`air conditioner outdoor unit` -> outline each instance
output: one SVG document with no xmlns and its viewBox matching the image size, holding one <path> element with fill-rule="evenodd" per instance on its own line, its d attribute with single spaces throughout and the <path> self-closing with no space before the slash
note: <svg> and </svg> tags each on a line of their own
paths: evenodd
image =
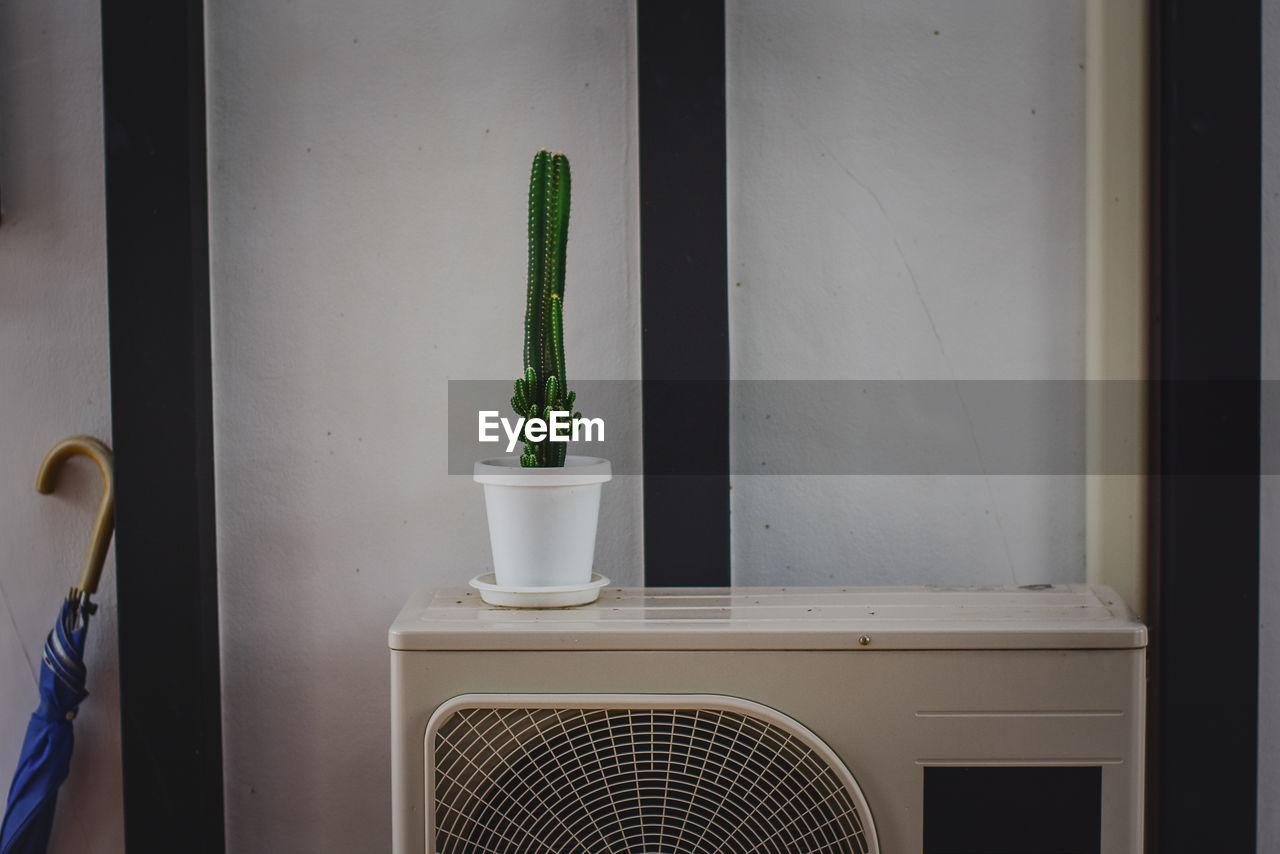
<svg viewBox="0 0 1280 854">
<path fill-rule="evenodd" d="M 1142 850 L 1143 742 L 1146 630 L 1108 588 L 1082 586 L 1026 588 L 775 588 L 606 590 L 594 605 L 562 610 L 507 610 L 484 605 L 470 590 L 423 591 L 412 598 L 390 628 L 394 850 L 400 854 L 460 854 L 534 852 L 601 854 L 774 854 L 877 854 L 1136 854 Z"/>
</svg>

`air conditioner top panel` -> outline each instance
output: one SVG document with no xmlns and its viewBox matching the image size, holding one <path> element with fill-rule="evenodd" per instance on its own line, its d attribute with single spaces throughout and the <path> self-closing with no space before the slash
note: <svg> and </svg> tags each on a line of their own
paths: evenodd
<svg viewBox="0 0 1280 854">
<path fill-rule="evenodd" d="M 1111 589 L 1099 586 L 1072 585 L 1035 587 L 608 588 L 594 604 L 565 609 L 519 610 L 486 606 L 472 589 L 422 590 L 411 598 L 389 629 L 389 647 L 398 650 L 757 650 L 1060 649 L 1118 649 L 1146 647 L 1146 629 Z"/>
</svg>

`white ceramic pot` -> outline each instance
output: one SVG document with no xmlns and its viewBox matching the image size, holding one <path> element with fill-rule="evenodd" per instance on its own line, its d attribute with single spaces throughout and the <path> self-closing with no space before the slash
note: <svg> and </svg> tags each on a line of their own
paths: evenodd
<svg viewBox="0 0 1280 854">
<path fill-rule="evenodd" d="M 484 487 L 496 583 L 511 588 L 552 587 L 587 584 L 591 579 L 602 483 L 612 478 L 610 462 L 604 459 L 570 455 L 564 467 L 522 468 L 518 456 L 489 458 L 475 463 L 474 480 Z"/>
</svg>

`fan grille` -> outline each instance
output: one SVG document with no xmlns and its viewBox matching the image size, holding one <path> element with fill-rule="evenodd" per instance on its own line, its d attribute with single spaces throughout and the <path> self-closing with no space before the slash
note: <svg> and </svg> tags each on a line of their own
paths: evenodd
<svg viewBox="0 0 1280 854">
<path fill-rule="evenodd" d="M 435 850 L 441 854 L 536 852 L 602 854 L 773 854 L 870 853 L 873 845 L 852 792 L 829 762 L 794 733 L 747 713 L 719 708 L 576 708 L 524 707 L 462 707 L 439 723 L 434 736 L 433 779 Z"/>
</svg>

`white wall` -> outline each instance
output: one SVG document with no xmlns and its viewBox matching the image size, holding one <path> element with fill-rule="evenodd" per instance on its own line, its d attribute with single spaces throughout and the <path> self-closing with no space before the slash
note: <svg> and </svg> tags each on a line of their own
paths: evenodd
<svg viewBox="0 0 1280 854">
<path fill-rule="evenodd" d="M 1280 470 L 1280 332 L 1280 0 L 1262 0 L 1263 17 L 1262 250 L 1262 379 L 1271 383 L 1263 397 L 1262 454 L 1264 472 Z M 1262 476 L 1260 503 L 1261 535 L 1260 598 L 1259 745 L 1259 852 L 1280 851 L 1280 816 L 1275 807 L 1280 801 L 1280 475 Z"/>
<path fill-rule="evenodd" d="M 490 561 L 482 496 L 470 478 L 445 473 L 447 379 L 514 379 L 521 368 L 528 168 L 541 146 L 568 152 L 575 176 L 565 318 L 569 368 L 581 379 L 637 379 L 639 366 L 634 25 L 630 2 L 554 0 L 268 4 L 237 0 L 207 7 L 215 409 L 228 851 L 377 851 L 390 846 L 387 627 L 412 590 L 428 586 L 463 586 Z M 640 583 L 641 508 L 638 478 L 620 478 L 606 486 L 596 566 L 620 584 Z"/>
<path fill-rule="evenodd" d="M 854 4 L 833 0 L 798 4 L 743 0 L 727 4 L 731 362 L 734 379 L 915 380 L 1082 379 L 1084 375 L 1084 3 L 1058 0 L 875 0 Z M 734 582 L 741 584 L 866 584 L 1079 582 L 1084 580 L 1083 479 L 1077 476 L 1004 475 L 996 476 L 734 476 L 732 493 Z M 747 460 L 767 444 L 764 411 L 734 411 L 734 459 Z M 1083 446 L 1083 412 L 1070 438 Z M 974 449 L 992 439 L 974 430 Z"/>
<path fill-rule="evenodd" d="M 38 706 L 36 683 L 43 644 L 67 589 L 78 581 L 102 484 L 95 465 L 81 458 L 68 463 L 51 498 L 34 492 L 34 478 L 44 454 L 62 437 L 87 432 L 110 442 L 110 415 L 99 3 L 89 0 L 58 3 L 14 0 L 0 4 L 0 337 L 0 791 L 7 792 L 31 712 Z M 114 557 L 109 557 L 97 599 L 103 605 L 91 623 L 86 652 L 89 694 L 75 722 L 75 746 L 69 779 L 59 796 L 50 852 L 123 852 Z"/>
<path fill-rule="evenodd" d="M 229 850 L 378 850 L 388 836 L 385 626 L 413 587 L 462 583 L 488 560 L 481 498 L 473 483 L 442 473 L 445 379 L 505 378 L 518 368 L 524 184 L 529 156 L 541 144 L 566 149 L 574 160 L 575 202 L 567 320 L 571 359 L 595 379 L 639 376 L 634 96 L 631 4 L 560 0 L 267 7 L 242 0 L 210 6 L 208 32 L 216 402 Z M 1083 375 L 1083 3 L 1017 1 L 775 4 L 729 3 L 730 219 L 733 371 L 736 378 L 926 379 L 1077 378 Z M 734 478 L 735 581 L 744 583 L 1080 581 L 1083 577 L 1082 492 L 1078 478 Z M 1280 793 L 1280 724 L 1278 488 L 1265 480 L 1260 850 L 1280 848 L 1280 825 L 1269 807 Z M 1266 83 L 1265 347 L 1269 376 L 1279 377 L 1276 87 Z M 620 583 L 640 582 L 640 488 L 624 479 L 608 487 L 600 558 Z M 0 465 L 28 468 L 63 422 L 55 412 L 21 449 L 9 444 Z M 1277 78 L 1277 0 L 1265 0 L 1267 82 Z M 45 628 L 17 617 L 28 651 L 37 649 Z M 35 553 L 6 560 L 5 595 L 14 597 L 14 565 L 37 562 Z M 58 341 L 41 329 L 26 346 L 42 354 Z M 749 425 L 733 434 L 738 451 L 755 441 Z M 15 186 L 4 185 L 6 214 L 15 215 Z M 104 359 L 57 359 L 54 364 L 102 366 Z M 5 667 L 26 667 L 7 646 Z M 12 232 L 0 225 L 6 265 Z"/>
<path fill-rule="evenodd" d="M 511 375 L 517 363 L 525 166 L 539 144 L 567 149 L 574 158 L 576 201 L 570 272 L 569 355 L 599 378 L 638 376 L 633 50 L 629 4 L 577 2 L 342 5 L 276 10 L 243 1 L 210 8 L 209 87 L 229 851 L 379 850 L 388 835 L 385 626 L 412 587 L 460 583 L 486 561 L 482 506 L 474 484 L 441 474 L 444 379 Z M 931 378 L 1079 376 L 1081 159 L 1078 4 L 875 4 L 835 27 L 835 5 L 779 22 L 764 3 L 730 4 L 731 236 L 739 289 L 732 290 L 735 377 Z M 70 464 L 54 497 L 38 497 L 31 485 L 40 457 L 57 438 L 82 431 L 110 439 L 98 4 L 0 4 L 0 395 L 4 441 L 0 449 L 0 769 L 12 769 L 32 707 L 40 650 L 64 589 L 76 579 L 99 486 L 92 465 Z M 1026 481 L 735 478 L 735 546 L 740 582 L 933 580 L 928 567 L 946 565 L 957 581 L 1037 580 L 1044 566 L 1060 581 L 1079 577 L 1079 488 Z M 76 749 L 50 851 L 123 851 L 113 558 L 108 561 L 89 644 L 90 695 L 76 722 Z M 1259 852 L 1280 849 L 1280 639 L 1280 485 L 1264 477 Z M 1264 375 L 1280 380 L 1280 129 L 1280 0 L 1264 0 Z M 624 480 L 609 486 L 600 555 L 623 584 L 639 582 L 639 486 Z M 768 229 L 750 199 L 769 191 L 793 202 L 785 235 Z M 827 496 L 841 509 L 802 526 L 758 525 Z M 796 305 L 768 319 L 781 302 L 765 285 L 785 281 Z M 1268 411 L 1263 454 L 1275 455 L 1279 413 Z M 850 325 L 814 335 L 829 314 Z M 797 202 L 815 200 L 828 215 L 807 215 Z M 783 177 L 811 182 L 785 194 Z"/>
<path fill-rule="evenodd" d="M 584 378 L 639 377 L 633 15 L 631 2 L 392 2 L 270 7 L 243 1 L 209 7 L 208 40 L 216 430 L 228 840 L 230 850 L 377 850 L 387 835 L 387 677 L 383 630 L 412 588 L 462 584 L 488 561 L 482 502 L 475 484 L 443 474 L 445 379 L 504 379 L 518 370 L 527 160 L 541 144 L 569 151 L 576 176 L 566 321 L 571 361 Z M 733 365 L 737 378 L 1076 378 L 1083 373 L 1083 25 L 1081 4 L 873 5 L 853 19 L 835 2 L 775 21 L 767 3 L 729 4 L 731 237 Z M 1079 580 L 1082 576 L 1081 490 L 1073 478 L 837 479 L 734 479 L 736 581 L 743 583 Z M 598 563 L 620 583 L 640 582 L 640 485 L 623 479 L 608 486 Z M 757 526 L 813 506 L 824 492 L 838 509 L 801 526 Z M 781 236 L 768 229 L 762 199 L 780 199 L 795 220 Z M 794 302 L 771 331 L 780 303 L 767 290 L 784 282 Z M 851 549 L 877 568 L 868 576 L 848 571 Z"/>
</svg>

